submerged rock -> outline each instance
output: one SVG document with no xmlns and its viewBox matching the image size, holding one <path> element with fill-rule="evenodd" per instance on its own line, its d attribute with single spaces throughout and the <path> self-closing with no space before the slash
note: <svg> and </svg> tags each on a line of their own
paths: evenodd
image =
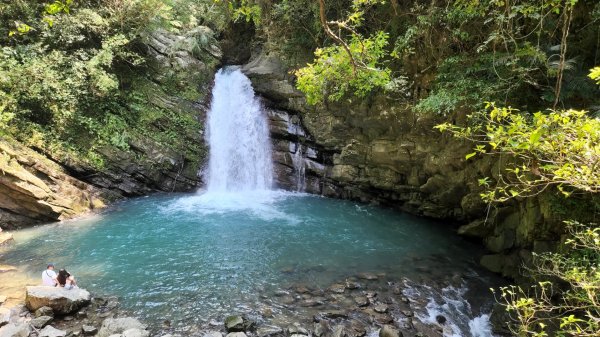
<svg viewBox="0 0 600 337">
<path fill-rule="evenodd" d="M 59 288 L 44 286 L 28 286 L 26 289 L 26 306 L 31 311 L 35 311 L 40 308 L 45 307 L 50 307 L 55 314 L 68 314 L 76 311 L 90 303 L 90 293 L 84 289 L 78 288 L 67 290 L 63 288 Z"/>
<path fill-rule="evenodd" d="M 224 322 L 226 330 L 229 332 L 239 332 L 244 330 L 244 320 L 242 316 L 237 315 L 233 315 L 227 317 Z"/>
<path fill-rule="evenodd" d="M 379 337 L 403 337 L 402 333 L 391 325 L 385 325 L 380 329 L 379 333 Z"/>
<path fill-rule="evenodd" d="M 247 337 L 247 335 L 243 332 L 231 332 L 226 335 L 226 337 Z"/>
<path fill-rule="evenodd" d="M 258 337 L 273 337 L 283 335 L 283 329 L 280 328 L 275 326 L 268 326 L 264 327 L 261 327 L 257 329 L 256 333 Z"/>
<path fill-rule="evenodd" d="M 115 334 L 121 334 L 125 337 L 127 332 L 127 337 L 142 336 L 147 336 L 150 334 L 145 330 L 147 326 L 143 324 L 135 318 L 129 317 L 124 317 L 122 318 L 109 318 L 105 319 L 98 333 L 98 337 L 108 337 Z"/>
<path fill-rule="evenodd" d="M 309 331 L 306 329 L 297 324 L 293 324 L 295 325 L 290 325 L 287 330 L 289 335 L 303 335 L 307 336 L 309 335 Z"/>
<path fill-rule="evenodd" d="M 385 304 L 379 304 L 375 306 L 374 307 L 375 312 L 382 313 L 387 313 L 388 311 L 388 306 Z"/>
</svg>

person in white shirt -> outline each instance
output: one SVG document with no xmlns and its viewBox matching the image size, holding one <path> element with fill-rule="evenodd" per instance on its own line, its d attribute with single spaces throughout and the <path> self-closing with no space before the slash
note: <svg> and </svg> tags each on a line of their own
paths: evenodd
<svg viewBox="0 0 600 337">
<path fill-rule="evenodd" d="M 43 285 L 47 286 L 51 286 L 53 287 L 57 285 L 57 275 L 55 271 L 54 270 L 54 264 L 50 263 L 49 263 L 46 270 L 42 272 L 42 279 Z"/>
</svg>

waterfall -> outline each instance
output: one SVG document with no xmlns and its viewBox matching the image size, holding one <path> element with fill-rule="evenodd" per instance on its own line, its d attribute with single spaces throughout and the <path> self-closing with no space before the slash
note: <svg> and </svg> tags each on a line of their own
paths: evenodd
<svg viewBox="0 0 600 337">
<path fill-rule="evenodd" d="M 296 144 L 296 149 L 294 154 L 292 157 L 296 181 L 296 192 L 304 192 L 306 188 L 306 177 L 305 162 L 305 158 L 302 144 Z"/>
<path fill-rule="evenodd" d="M 207 129 L 207 138 L 210 150 L 207 178 L 207 189 L 209 193 L 216 192 L 235 192 L 268 190 L 272 187 L 273 173 L 272 154 L 267 120 L 265 112 L 255 95 L 249 79 L 236 67 L 228 67 L 218 71 L 213 89 L 211 107 L 208 113 Z"/>
</svg>

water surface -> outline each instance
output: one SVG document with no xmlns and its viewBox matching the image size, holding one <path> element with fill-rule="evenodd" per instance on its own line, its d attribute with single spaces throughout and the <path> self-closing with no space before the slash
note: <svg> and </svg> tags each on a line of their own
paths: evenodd
<svg viewBox="0 0 600 337">
<path fill-rule="evenodd" d="M 159 195 L 121 202 L 102 214 L 87 218 L 15 232 L 16 245 L 2 251 L 2 259 L 7 263 L 19 266 L 33 277 L 37 277 L 49 262 L 65 267 L 77 277 L 80 285 L 96 293 L 118 295 L 126 308 L 151 321 L 172 320 L 174 325 L 200 324 L 240 310 L 240 306 L 260 306 L 261 297 L 271 296 L 276 291 L 299 283 L 322 289 L 359 273 L 370 272 L 379 274 L 390 280 L 409 279 L 418 283 L 445 279 L 449 276 L 477 275 L 477 248 L 457 236 L 444 224 L 385 209 L 314 196 L 283 192 L 253 192 L 248 194 Z"/>
</svg>

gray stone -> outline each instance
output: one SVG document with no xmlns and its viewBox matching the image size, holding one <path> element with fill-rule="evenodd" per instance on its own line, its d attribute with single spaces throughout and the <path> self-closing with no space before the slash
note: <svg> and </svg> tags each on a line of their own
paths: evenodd
<svg viewBox="0 0 600 337">
<path fill-rule="evenodd" d="M 414 313 L 412 311 L 408 310 L 403 310 L 402 313 L 404 316 L 409 317 L 413 317 L 414 315 Z"/>
<path fill-rule="evenodd" d="M 313 307 L 320 306 L 324 304 L 323 302 L 315 299 L 308 299 L 300 302 L 299 305 L 303 307 Z"/>
<path fill-rule="evenodd" d="M 334 284 L 329 287 L 329 290 L 334 293 L 344 293 L 346 286 L 343 284 Z"/>
<path fill-rule="evenodd" d="M 239 332 L 244 330 L 244 320 L 242 316 L 236 315 L 231 315 L 233 316 L 228 316 L 225 320 L 224 324 L 227 331 L 230 332 Z"/>
<path fill-rule="evenodd" d="M 377 280 L 378 278 L 378 276 L 372 273 L 360 273 L 359 275 L 358 273 L 358 278 L 366 280 Z"/>
<path fill-rule="evenodd" d="M 54 317 L 54 314 L 53 309 L 47 306 L 44 306 L 40 308 L 34 311 L 36 312 L 34 313 L 35 317 L 47 316 Z"/>
<path fill-rule="evenodd" d="M 82 331 L 85 336 L 91 336 L 95 335 L 98 331 L 98 330 L 95 326 L 87 325 L 83 325 L 82 327 Z"/>
<path fill-rule="evenodd" d="M 347 318 L 348 316 L 347 312 L 340 310 L 331 310 L 327 311 L 319 312 L 314 318 L 315 321 L 318 322 L 323 319 L 325 319 Z"/>
<path fill-rule="evenodd" d="M 256 333 L 258 337 L 273 337 L 283 335 L 283 329 L 280 328 L 275 326 L 264 326 L 257 329 Z"/>
<path fill-rule="evenodd" d="M 346 288 L 350 290 L 359 289 L 361 287 L 359 283 L 358 282 L 350 281 L 346 281 Z"/>
<path fill-rule="evenodd" d="M 35 318 L 30 321 L 30 324 L 37 329 L 41 329 L 48 325 L 53 319 L 53 317 L 49 316 L 40 316 Z"/>
<path fill-rule="evenodd" d="M 309 331 L 306 329 L 297 324 L 293 324 L 295 325 L 290 325 L 287 330 L 290 335 L 305 335 L 305 336 L 309 335 Z"/>
<path fill-rule="evenodd" d="M 356 304 L 360 307 L 364 307 L 369 305 L 369 299 L 365 296 L 358 296 L 353 298 Z"/>
<path fill-rule="evenodd" d="M 3 337 L 28 337 L 30 333 L 30 329 L 28 324 L 22 323 L 17 324 L 11 323 L 8 324 L 0 328 L 0 336 Z"/>
<path fill-rule="evenodd" d="M 0 327 L 1 327 L 9 323 L 10 321 L 11 314 L 11 310 L 7 308 L 0 308 Z"/>
<path fill-rule="evenodd" d="M 143 331 L 146 329 L 146 325 L 142 324 L 140 321 L 135 318 L 129 317 L 124 317 L 122 318 L 109 318 L 105 319 L 100 328 L 98 334 L 99 337 L 108 337 L 114 334 L 123 334 L 124 336 L 125 331 L 132 329 Z M 130 332 L 130 334 L 134 334 L 136 332 Z"/>
<path fill-rule="evenodd" d="M 205 337 L 223 337 L 222 333 L 218 331 L 208 331 L 202 336 Z"/>
<path fill-rule="evenodd" d="M 40 308 L 46 306 L 52 308 L 55 314 L 68 314 L 77 311 L 82 307 L 90 303 L 91 296 L 85 289 L 77 288 L 68 290 L 64 288 L 60 288 L 44 286 L 28 286 L 26 289 L 26 306 L 31 311 L 35 311 Z"/>
<path fill-rule="evenodd" d="M 345 330 L 343 325 L 337 325 L 333 327 L 332 337 L 343 337 L 347 334 L 345 334 Z"/>
<path fill-rule="evenodd" d="M 377 304 L 379 305 L 375 305 L 373 309 L 377 312 L 380 313 L 387 313 L 388 311 L 388 306 L 385 304 Z"/>
<path fill-rule="evenodd" d="M 380 329 L 379 333 L 379 337 L 403 337 L 402 333 L 391 325 L 385 325 Z"/>
<path fill-rule="evenodd" d="M 231 332 L 226 335 L 226 337 L 247 337 L 247 335 L 243 332 Z"/>
<path fill-rule="evenodd" d="M 143 329 L 132 328 L 124 331 L 122 334 L 123 337 L 149 337 L 149 332 Z"/>
<path fill-rule="evenodd" d="M 52 326 L 48 325 L 40 331 L 38 337 L 65 337 L 67 333 L 66 331 L 57 329 Z"/>
<path fill-rule="evenodd" d="M 362 323 L 357 320 L 352 320 L 345 330 L 348 337 L 362 337 L 366 335 L 367 331 L 365 327 Z"/>
</svg>

